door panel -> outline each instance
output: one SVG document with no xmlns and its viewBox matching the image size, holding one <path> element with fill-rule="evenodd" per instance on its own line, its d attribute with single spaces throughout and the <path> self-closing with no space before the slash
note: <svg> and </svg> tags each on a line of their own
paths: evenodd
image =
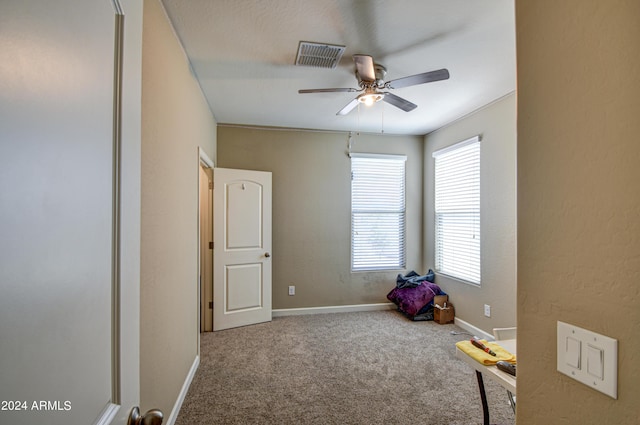
<svg viewBox="0 0 640 425">
<path fill-rule="evenodd" d="M 263 282 L 262 280 L 263 270 L 261 262 L 252 264 L 247 264 L 227 266 L 225 274 L 226 279 L 225 290 L 227 295 L 226 308 L 226 312 L 237 312 L 243 310 L 255 309 L 263 307 L 262 296 L 262 290 Z"/>
<path fill-rule="evenodd" d="M 225 247 L 227 251 L 249 249 L 259 249 L 263 246 L 262 235 L 262 215 L 261 217 L 263 193 L 262 185 L 249 181 L 229 183 L 226 187 L 226 191 L 225 196 L 227 204 L 227 224 L 225 228 Z"/>
<path fill-rule="evenodd" d="M 271 173 L 254 171 L 214 168 L 214 330 L 218 330 L 257 323 L 271 321 Z"/>
<path fill-rule="evenodd" d="M 121 364 L 117 312 L 118 276 L 114 272 L 115 221 L 114 208 L 114 77 L 115 11 L 111 0 L 49 2 L 34 0 L 0 3 L 0 142 L 0 250 L 2 295 L 0 301 L 0 400 L 24 401 L 24 410 L 0 410 L 0 424 L 88 424 L 116 416 L 120 399 L 118 379 L 120 370 L 138 373 Z"/>
</svg>

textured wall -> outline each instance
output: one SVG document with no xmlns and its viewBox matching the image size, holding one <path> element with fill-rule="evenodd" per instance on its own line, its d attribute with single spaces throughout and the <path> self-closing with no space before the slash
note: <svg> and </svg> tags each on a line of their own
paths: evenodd
<svg viewBox="0 0 640 425">
<path fill-rule="evenodd" d="M 396 275 L 403 271 L 351 273 L 350 268 L 350 161 L 347 155 L 348 133 L 341 133 L 237 128 L 220 125 L 218 129 L 218 167 L 269 171 L 273 173 L 273 309 L 361 304 L 387 302 L 386 295 L 394 286 Z M 353 152 L 365 152 L 407 155 L 407 268 L 422 272 L 421 260 L 422 174 L 422 137 L 363 135 L 353 137 Z M 296 296 L 287 296 L 288 285 L 296 285 Z"/>
<path fill-rule="evenodd" d="M 141 298 L 141 334 L 140 345 L 141 367 L 141 410 L 157 407 L 169 415 L 198 351 L 198 250 L 198 146 L 202 147 L 211 158 L 215 159 L 216 124 L 201 93 L 199 86 L 191 73 L 186 58 L 158 0 L 145 0 L 143 31 L 142 139 Z"/>
<path fill-rule="evenodd" d="M 435 268 L 434 215 L 434 165 L 433 152 L 476 135 L 482 135 L 481 151 L 481 286 L 470 285 L 439 274 L 436 281 L 449 296 L 456 309 L 457 317 L 491 334 L 492 328 L 514 326 L 516 322 L 516 113 L 515 94 L 511 94 L 489 105 L 470 115 L 426 136 L 424 185 L 425 189 L 425 218 L 424 222 L 425 240 L 425 266 Z M 491 305 L 491 318 L 484 317 L 484 304 Z"/>
<path fill-rule="evenodd" d="M 602 2 L 597 0 L 529 2 L 517 0 L 516 6 L 518 89 L 518 424 L 592 424 L 601 423 L 636 424 L 640 422 L 640 366 L 638 330 L 640 323 L 640 149 L 640 82 L 639 27 L 640 5 L 637 1 Z M 613 337 L 619 341 L 618 400 L 612 399 L 556 372 L 556 322 L 563 321 Z"/>
</svg>

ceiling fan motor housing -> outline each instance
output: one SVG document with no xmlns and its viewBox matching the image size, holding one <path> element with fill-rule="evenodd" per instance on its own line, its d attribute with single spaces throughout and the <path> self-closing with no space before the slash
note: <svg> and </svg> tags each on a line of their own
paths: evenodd
<svg viewBox="0 0 640 425">
<path fill-rule="evenodd" d="M 376 84 L 377 84 L 379 88 L 383 87 L 385 83 L 384 81 L 385 75 L 386 77 L 387 72 L 386 68 L 382 65 L 374 63 L 374 67 L 376 80 Z"/>
<path fill-rule="evenodd" d="M 384 79 L 387 73 L 386 68 L 382 65 L 375 63 L 374 62 L 375 81 L 364 81 L 356 69 L 355 73 L 356 77 L 359 83 L 360 87 L 364 87 L 383 88 L 385 84 Z"/>
</svg>

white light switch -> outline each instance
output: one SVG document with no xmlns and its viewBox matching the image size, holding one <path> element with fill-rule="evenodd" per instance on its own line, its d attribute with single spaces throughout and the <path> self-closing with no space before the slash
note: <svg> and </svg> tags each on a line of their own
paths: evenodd
<svg viewBox="0 0 640 425">
<path fill-rule="evenodd" d="M 577 339 L 570 337 L 566 337 L 566 349 L 565 356 L 567 364 L 573 368 L 580 369 L 581 349 L 581 342 Z"/>
<path fill-rule="evenodd" d="M 602 380 L 603 378 L 603 352 L 600 348 L 594 347 L 587 343 L 587 372 L 592 376 Z"/>
<path fill-rule="evenodd" d="M 571 378 L 580 382 L 617 400 L 617 365 L 618 355 L 617 340 L 573 325 L 558 321 L 557 326 L 557 370 Z"/>
</svg>

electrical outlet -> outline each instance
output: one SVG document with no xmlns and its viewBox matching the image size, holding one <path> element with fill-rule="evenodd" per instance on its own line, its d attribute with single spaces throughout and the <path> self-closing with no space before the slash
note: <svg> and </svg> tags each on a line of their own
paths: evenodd
<svg viewBox="0 0 640 425">
<path fill-rule="evenodd" d="M 491 309 L 490 305 L 485 304 L 484 307 L 484 315 L 487 317 L 491 317 Z"/>
<path fill-rule="evenodd" d="M 291 296 L 295 295 L 295 286 L 289 286 L 288 289 L 288 295 Z"/>
</svg>

